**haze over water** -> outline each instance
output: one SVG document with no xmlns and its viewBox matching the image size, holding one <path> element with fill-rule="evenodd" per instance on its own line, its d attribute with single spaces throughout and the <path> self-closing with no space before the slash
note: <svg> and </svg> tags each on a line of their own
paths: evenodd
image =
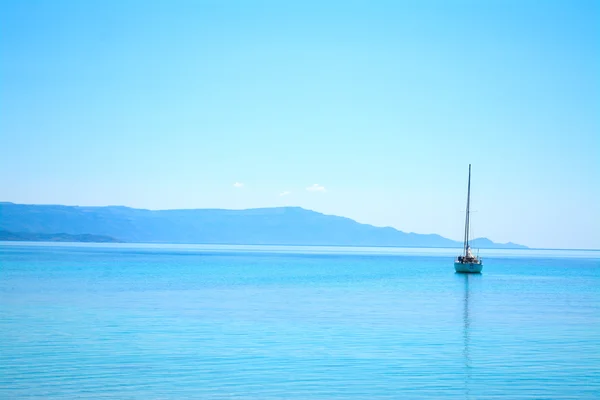
<svg viewBox="0 0 600 400">
<path fill-rule="evenodd" d="M 539 251 L 525 250 L 482 252 L 485 265 L 483 275 L 455 275 L 452 263 L 456 250 L 424 249 L 376 249 L 311 247 L 1 244 L 0 253 L 0 396 L 4 398 L 203 398 L 297 399 L 363 398 L 596 398 L 600 397 L 600 253 L 596 251 Z"/>
</svg>

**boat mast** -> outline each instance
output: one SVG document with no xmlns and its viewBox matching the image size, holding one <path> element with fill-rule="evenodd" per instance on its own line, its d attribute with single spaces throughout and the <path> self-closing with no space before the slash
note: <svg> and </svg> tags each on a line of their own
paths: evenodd
<svg viewBox="0 0 600 400">
<path fill-rule="evenodd" d="M 467 250 L 469 245 L 469 229 L 470 207 L 470 193 L 471 171 L 471 164 L 469 164 L 469 168 L 468 189 L 467 203 L 466 210 L 465 233 L 464 240 L 464 255 L 466 258 L 467 254 Z"/>
</svg>

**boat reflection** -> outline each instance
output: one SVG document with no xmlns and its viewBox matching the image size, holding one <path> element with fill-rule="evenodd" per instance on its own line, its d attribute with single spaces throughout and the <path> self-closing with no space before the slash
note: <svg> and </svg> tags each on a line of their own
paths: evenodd
<svg viewBox="0 0 600 400">
<path fill-rule="evenodd" d="M 464 279 L 463 315 L 463 356 L 465 368 L 464 375 L 465 398 L 470 398 L 470 383 L 471 379 L 472 363 L 470 351 L 470 344 L 471 338 L 470 334 L 471 322 L 471 318 L 469 306 L 470 294 L 469 285 L 469 281 L 475 279 L 479 279 L 481 275 L 461 274 L 460 278 Z"/>
</svg>

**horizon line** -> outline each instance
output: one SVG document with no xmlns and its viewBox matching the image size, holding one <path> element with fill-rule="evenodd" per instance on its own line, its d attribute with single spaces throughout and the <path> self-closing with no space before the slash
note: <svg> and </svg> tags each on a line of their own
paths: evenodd
<svg viewBox="0 0 600 400">
<path fill-rule="evenodd" d="M 112 242 L 76 242 L 42 241 L 22 241 L 0 240 L 0 244 L 15 243 L 23 244 L 24 243 L 40 243 L 58 245 L 65 243 L 79 244 L 83 246 L 96 244 L 101 245 L 127 245 L 131 244 L 152 245 L 178 245 L 185 246 L 189 245 L 212 246 L 254 246 L 258 247 L 262 246 L 285 247 L 330 247 L 363 248 L 387 248 L 410 249 L 445 249 L 450 250 L 457 249 L 457 247 L 437 246 L 401 246 L 379 245 L 362 246 L 356 245 L 320 244 L 251 244 L 217 243 L 186 243 L 164 242 L 136 242 L 132 241 Z M 519 248 L 507 248 L 499 247 L 493 248 L 485 247 L 480 250 L 493 250 L 528 251 L 532 250 L 555 251 L 581 251 L 600 252 L 600 248 L 593 249 L 591 248 L 548 248 L 528 247 L 524 246 Z"/>
</svg>

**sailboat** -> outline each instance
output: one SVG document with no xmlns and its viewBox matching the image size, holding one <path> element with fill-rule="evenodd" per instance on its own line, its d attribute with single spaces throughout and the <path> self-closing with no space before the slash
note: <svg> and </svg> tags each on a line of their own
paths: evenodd
<svg viewBox="0 0 600 400">
<path fill-rule="evenodd" d="M 470 214 L 470 196 L 471 174 L 471 164 L 469 164 L 469 171 L 468 188 L 467 201 L 466 214 L 465 229 L 463 253 L 457 257 L 454 263 L 455 271 L 461 273 L 481 273 L 483 266 L 482 259 L 472 253 L 469 242 Z"/>
</svg>

